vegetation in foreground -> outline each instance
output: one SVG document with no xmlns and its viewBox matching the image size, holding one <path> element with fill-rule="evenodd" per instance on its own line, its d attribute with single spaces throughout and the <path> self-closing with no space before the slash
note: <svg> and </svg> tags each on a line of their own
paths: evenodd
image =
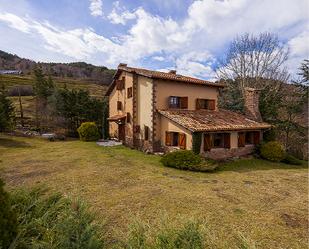
<svg viewBox="0 0 309 249">
<path fill-rule="evenodd" d="M 303 248 L 307 247 L 308 212 L 308 171 L 306 161 L 299 166 L 254 159 L 240 160 L 221 165 L 215 173 L 190 172 L 162 166 L 159 156 L 149 155 L 120 146 L 114 147 L 101 147 L 92 142 L 86 143 L 80 141 L 50 142 L 41 139 L 14 137 L 0 135 L 1 174 L 7 184 L 7 188 L 10 192 L 17 187 L 32 188 L 43 182 L 49 187 L 49 193 L 59 192 L 73 199 L 80 198 L 87 202 L 96 214 L 96 221 L 106 220 L 105 231 L 108 235 L 110 242 L 119 243 L 127 236 L 129 230 L 125 224 L 130 224 L 137 215 L 146 225 L 147 244 L 152 243 L 149 239 L 154 238 L 159 231 L 162 217 L 169 217 L 171 227 L 179 231 L 187 221 L 204 221 L 214 244 L 219 248 L 237 248 L 239 244 L 239 236 L 246 238 L 246 241 L 254 241 L 257 248 L 276 248 L 280 247 Z"/>
</svg>

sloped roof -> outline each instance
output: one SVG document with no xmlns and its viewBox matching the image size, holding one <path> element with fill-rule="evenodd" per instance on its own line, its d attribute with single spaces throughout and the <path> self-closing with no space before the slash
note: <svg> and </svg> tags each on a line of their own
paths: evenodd
<svg viewBox="0 0 309 249">
<path fill-rule="evenodd" d="M 250 119 L 243 115 L 239 113 L 226 110 L 220 110 L 216 111 L 208 110 L 158 110 L 159 113 L 183 127 L 193 132 L 200 131 L 212 131 L 245 130 L 262 129 L 266 129 L 271 127 L 271 125 L 263 122 L 258 122 Z"/>
<path fill-rule="evenodd" d="M 217 83 L 192 77 L 182 75 L 174 73 L 168 72 L 169 73 L 157 71 L 140 68 L 129 67 L 125 64 L 119 64 L 118 69 L 114 76 L 114 79 L 108 90 L 106 95 L 109 95 L 113 88 L 115 84 L 115 79 L 117 79 L 121 73 L 123 71 L 131 73 L 136 73 L 136 74 L 150 78 L 157 79 L 167 80 L 185 83 L 202 85 L 216 87 L 224 87 L 225 85 L 221 83 Z"/>
</svg>

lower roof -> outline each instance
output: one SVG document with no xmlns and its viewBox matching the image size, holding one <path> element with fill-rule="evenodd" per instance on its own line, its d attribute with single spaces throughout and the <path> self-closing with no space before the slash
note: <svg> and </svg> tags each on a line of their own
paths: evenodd
<svg viewBox="0 0 309 249">
<path fill-rule="evenodd" d="M 243 130 L 247 130 L 266 129 L 271 128 L 271 125 L 264 122 L 260 122 L 250 119 L 244 115 L 239 113 L 221 109 L 216 111 L 210 110 L 158 110 L 159 113 L 165 117 L 173 121 L 183 127 L 193 132 L 202 131 L 222 131 Z"/>
</svg>

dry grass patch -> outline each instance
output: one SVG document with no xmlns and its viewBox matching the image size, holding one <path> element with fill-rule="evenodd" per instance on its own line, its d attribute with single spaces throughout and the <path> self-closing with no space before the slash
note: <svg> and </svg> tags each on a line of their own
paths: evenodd
<svg viewBox="0 0 309 249">
<path fill-rule="evenodd" d="M 110 148 L 100 147 L 93 143 L 86 143 L 78 141 L 50 142 L 39 139 L 19 138 L 0 135 L 0 150 L 2 175 L 11 189 L 17 186 L 34 186 L 40 183 L 46 184 L 53 190 L 57 190 L 71 197 L 80 197 L 88 202 L 98 214 L 98 221 L 102 217 L 106 217 L 109 225 L 109 232 L 116 241 L 120 234 L 127 232 L 127 225 L 133 217 L 138 216 L 142 219 L 154 224 L 163 216 L 167 216 L 174 221 L 188 219 L 205 220 L 213 232 L 215 240 L 223 247 L 230 248 L 235 248 L 240 234 L 249 240 L 255 241 L 257 248 L 303 248 L 307 247 L 308 215 L 308 171 L 306 165 L 294 166 L 254 159 L 238 161 L 224 165 L 215 173 L 203 173 L 183 171 L 161 166 L 159 156 L 149 155 L 120 146 Z"/>
</svg>

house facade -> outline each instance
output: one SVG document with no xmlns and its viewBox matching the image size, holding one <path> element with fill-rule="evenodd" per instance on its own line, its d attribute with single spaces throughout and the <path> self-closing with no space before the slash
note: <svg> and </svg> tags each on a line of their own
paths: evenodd
<svg viewBox="0 0 309 249">
<path fill-rule="evenodd" d="M 115 74 L 114 79 L 107 92 L 109 99 L 109 127 L 110 137 L 119 139 L 125 144 L 133 148 L 151 152 L 168 151 L 176 149 L 190 149 L 197 144 L 193 140 L 199 137 L 199 143 L 200 153 L 210 158 L 221 159 L 249 154 L 253 151 L 255 145 L 261 141 L 264 130 L 271 127 L 262 121 L 258 110 L 258 92 L 253 89 L 246 89 L 246 99 L 247 115 L 218 109 L 218 99 L 219 91 L 224 85 L 190 77 L 182 76 L 173 71 L 166 73 L 138 68 L 129 67 L 125 64 L 119 64 L 118 69 Z"/>
</svg>

